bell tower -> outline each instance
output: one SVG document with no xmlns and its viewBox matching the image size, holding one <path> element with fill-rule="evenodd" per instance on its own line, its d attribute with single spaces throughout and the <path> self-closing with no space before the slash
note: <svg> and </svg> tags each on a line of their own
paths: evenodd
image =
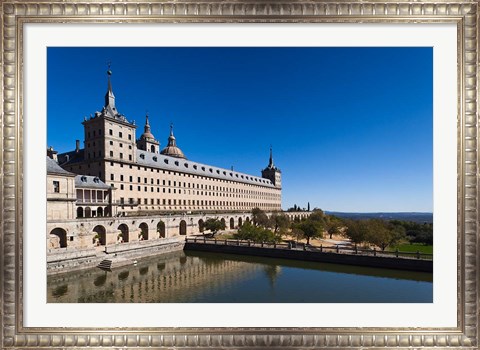
<svg viewBox="0 0 480 350">
<path fill-rule="evenodd" d="M 269 162 L 268 166 L 264 169 L 262 171 L 262 177 L 266 179 L 269 179 L 273 183 L 275 187 L 281 189 L 281 171 L 274 165 L 272 147 L 270 147 L 270 153 Z"/>
</svg>

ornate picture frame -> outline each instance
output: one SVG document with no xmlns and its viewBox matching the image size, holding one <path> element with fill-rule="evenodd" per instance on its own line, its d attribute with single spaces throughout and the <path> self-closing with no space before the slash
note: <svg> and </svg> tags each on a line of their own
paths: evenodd
<svg viewBox="0 0 480 350">
<path fill-rule="evenodd" d="M 2 0 L 1 5 L 2 54 L 1 63 L 2 126 L 0 130 L 3 142 L 1 156 L 2 169 L 1 186 L 2 196 L 0 241 L 3 249 L 0 260 L 2 277 L 1 292 L 0 335 L 2 348 L 156 347 L 176 348 L 267 347 L 369 348 L 373 347 L 400 348 L 414 347 L 477 348 L 479 327 L 478 312 L 478 208 L 477 169 L 478 63 L 478 1 L 472 1 L 412 2 L 374 1 L 329 2 L 325 1 L 209 1 L 108 1 Z M 345 23 L 455 23 L 457 27 L 458 88 L 457 143 L 458 160 L 457 171 L 458 242 L 457 253 L 457 302 L 458 318 L 456 327 L 448 328 L 323 328 L 90 328 L 53 328 L 25 327 L 23 323 L 23 223 L 27 218 L 23 217 L 23 80 L 23 32 L 25 23 L 144 23 L 149 22 L 211 23 L 216 22 L 284 22 L 305 23 L 312 22 Z"/>
</svg>

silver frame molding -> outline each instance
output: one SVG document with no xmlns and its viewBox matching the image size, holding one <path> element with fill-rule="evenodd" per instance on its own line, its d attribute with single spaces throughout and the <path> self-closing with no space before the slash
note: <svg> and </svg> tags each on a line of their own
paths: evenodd
<svg viewBox="0 0 480 350">
<path fill-rule="evenodd" d="M 477 231 L 478 213 L 478 123 L 478 68 L 479 3 L 475 1 L 406 1 L 374 0 L 368 1 L 276 0 L 251 0 L 202 1 L 168 0 L 160 1 L 98 0 L 0 0 L 1 52 L 1 120 L 0 137 L 3 141 L 0 156 L 1 165 L 0 242 L 2 249 L 0 256 L 0 284 L 0 348 L 77 348 L 116 347 L 216 348 L 263 347 L 367 348 L 379 347 L 392 348 L 432 347 L 466 349 L 478 349 L 479 314 L 478 305 L 479 300 L 478 237 Z M 23 196 L 23 63 L 23 24 L 32 22 L 43 23 L 197 22 L 300 22 L 445 23 L 457 23 L 458 81 L 457 149 L 458 155 L 458 252 L 457 256 L 458 306 L 458 325 L 453 328 L 207 328 L 126 328 L 122 329 L 64 328 L 28 328 L 23 326 L 22 246 L 23 232 L 22 200 Z"/>
</svg>

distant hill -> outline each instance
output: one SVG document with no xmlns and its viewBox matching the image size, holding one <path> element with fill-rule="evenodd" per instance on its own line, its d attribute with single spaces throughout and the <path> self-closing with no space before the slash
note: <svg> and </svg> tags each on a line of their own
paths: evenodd
<svg viewBox="0 0 480 350">
<path fill-rule="evenodd" d="M 388 212 L 366 213 L 355 213 L 343 212 L 325 211 L 326 214 L 333 215 L 343 218 L 356 219 L 361 219 L 359 220 L 367 219 L 378 218 L 386 220 L 395 220 L 410 221 L 420 223 L 425 223 L 423 222 L 432 223 L 433 221 L 433 213 L 415 212 Z"/>
</svg>

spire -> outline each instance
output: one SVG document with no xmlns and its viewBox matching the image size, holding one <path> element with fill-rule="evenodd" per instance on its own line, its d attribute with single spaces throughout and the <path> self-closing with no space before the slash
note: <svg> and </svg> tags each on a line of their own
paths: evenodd
<svg viewBox="0 0 480 350">
<path fill-rule="evenodd" d="M 151 133 L 149 122 L 148 116 L 148 112 L 146 115 L 146 121 L 144 129 L 145 134 L 146 133 Z"/>
<path fill-rule="evenodd" d="M 170 134 L 168 139 L 168 143 L 167 147 L 169 146 L 176 147 L 176 140 L 173 133 L 173 123 L 171 123 L 170 126 Z"/>
<path fill-rule="evenodd" d="M 108 74 L 108 88 L 107 92 L 105 96 L 105 106 L 106 108 L 109 107 L 114 111 L 115 111 L 115 97 L 113 93 L 111 81 L 112 70 L 111 72 L 110 67 L 110 61 L 108 64 L 107 76 Z"/>
<path fill-rule="evenodd" d="M 272 146 L 270 146 L 270 152 L 269 163 L 268 167 L 271 168 L 275 167 L 274 166 L 273 159 Z"/>
<path fill-rule="evenodd" d="M 166 155 L 173 157 L 186 159 L 185 155 L 183 153 L 177 146 L 175 137 L 173 133 L 173 123 L 171 123 L 170 126 L 170 134 L 168 138 L 168 143 L 166 147 L 160 152 L 161 154 Z"/>
</svg>

